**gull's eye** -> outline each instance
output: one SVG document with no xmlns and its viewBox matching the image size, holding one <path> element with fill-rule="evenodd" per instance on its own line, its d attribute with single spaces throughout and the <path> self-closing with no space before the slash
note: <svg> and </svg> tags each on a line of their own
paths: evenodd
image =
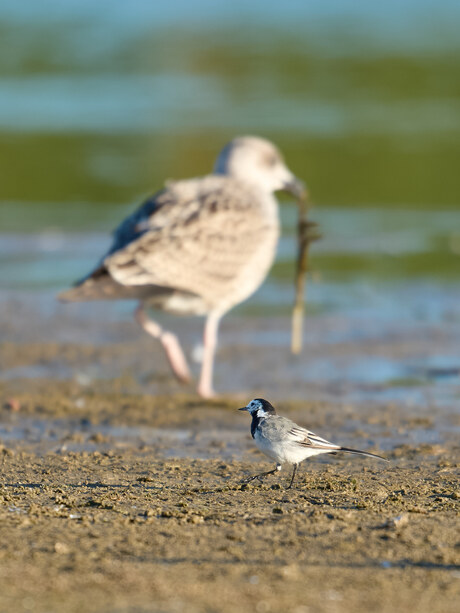
<svg viewBox="0 0 460 613">
<path fill-rule="evenodd" d="M 273 167 L 277 165 L 279 160 L 277 155 L 274 153 L 270 153 L 265 156 L 264 161 L 267 166 L 272 167 Z"/>
</svg>

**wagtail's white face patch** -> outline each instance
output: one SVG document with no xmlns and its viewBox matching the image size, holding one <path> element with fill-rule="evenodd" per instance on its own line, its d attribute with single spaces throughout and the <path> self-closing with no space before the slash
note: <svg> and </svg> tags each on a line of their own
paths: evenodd
<svg viewBox="0 0 460 613">
<path fill-rule="evenodd" d="M 254 398 L 247 406 L 247 410 L 252 414 L 257 413 L 257 417 L 265 416 L 266 412 L 263 407 L 262 403 L 258 400 Z"/>
<path fill-rule="evenodd" d="M 240 410 L 249 412 L 252 417 L 256 417 L 260 419 L 268 417 L 276 413 L 275 408 L 266 400 L 256 398 L 258 399 L 254 399 L 246 405 L 247 406 L 240 409 Z"/>
</svg>

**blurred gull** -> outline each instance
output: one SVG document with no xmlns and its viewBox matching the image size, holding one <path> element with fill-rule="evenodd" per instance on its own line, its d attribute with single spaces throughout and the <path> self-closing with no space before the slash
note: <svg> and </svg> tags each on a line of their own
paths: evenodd
<svg viewBox="0 0 460 613">
<path fill-rule="evenodd" d="M 64 301 L 81 301 L 115 299 L 138 299 L 139 303 L 134 316 L 145 331 L 161 342 L 175 376 L 184 383 L 191 380 L 186 359 L 176 336 L 148 317 L 144 309 L 151 307 L 179 315 L 205 316 L 202 369 L 197 390 L 202 397 L 213 397 L 213 366 L 219 321 L 226 312 L 249 297 L 263 282 L 274 260 L 279 233 L 278 204 L 272 193 L 278 190 L 286 190 L 299 197 L 304 186 L 287 168 L 280 153 L 272 143 L 262 138 L 248 136 L 236 138 L 226 145 L 218 157 L 212 174 L 204 177 L 171 182 L 145 202 L 115 230 L 113 244 L 94 270 L 58 298 Z"/>
</svg>

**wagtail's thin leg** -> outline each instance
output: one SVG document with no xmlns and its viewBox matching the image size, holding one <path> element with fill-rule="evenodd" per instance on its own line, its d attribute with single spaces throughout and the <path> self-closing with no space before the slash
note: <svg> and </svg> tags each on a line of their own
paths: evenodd
<svg viewBox="0 0 460 613">
<path fill-rule="evenodd" d="M 292 477 L 289 485 L 287 489 L 291 489 L 294 482 L 295 477 L 298 465 L 296 462 L 294 465 Z"/>
</svg>

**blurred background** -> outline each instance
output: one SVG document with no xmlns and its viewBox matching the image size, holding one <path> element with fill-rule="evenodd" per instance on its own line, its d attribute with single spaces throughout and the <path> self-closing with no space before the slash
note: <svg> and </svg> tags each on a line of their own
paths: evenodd
<svg viewBox="0 0 460 613">
<path fill-rule="evenodd" d="M 209 0 L 172 0 L 168 2 L 105 0 L 3 0 L 0 8 L 0 289 L 9 322 L 20 313 L 37 313 L 46 318 L 67 307 L 73 315 L 127 320 L 131 305 L 58 307 L 53 296 L 91 268 L 110 242 L 109 232 L 148 194 L 159 189 L 167 179 L 207 174 L 220 148 L 236 134 L 257 134 L 273 140 L 282 150 L 291 169 L 308 183 L 315 206 L 311 216 L 320 223 L 325 238 L 312 248 L 312 278 L 307 291 L 310 317 L 345 316 L 350 339 L 362 336 L 366 320 L 368 333 L 399 334 L 401 326 L 459 326 L 460 202 L 460 3 L 456 0 L 388 0 L 382 4 L 363 0 L 263 0 L 220 2 Z M 288 316 L 293 298 L 296 204 L 286 199 L 281 207 L 284 232 L 276 264 L 267 282 L 255 296 L 235 310 L 234 316 Z M 358 364 L 346 376 L 378 382 L 408 375 L 384 359 Z M 457 369 L 460 355 L 444 348 L 434 355 L 413 355 L 413 362 L 426 368 Z M 308 376 L 337 376 L 337 371 L 322 364 Z M 24 321 L 12 331 L 26 330 Z"/>
</svg>

